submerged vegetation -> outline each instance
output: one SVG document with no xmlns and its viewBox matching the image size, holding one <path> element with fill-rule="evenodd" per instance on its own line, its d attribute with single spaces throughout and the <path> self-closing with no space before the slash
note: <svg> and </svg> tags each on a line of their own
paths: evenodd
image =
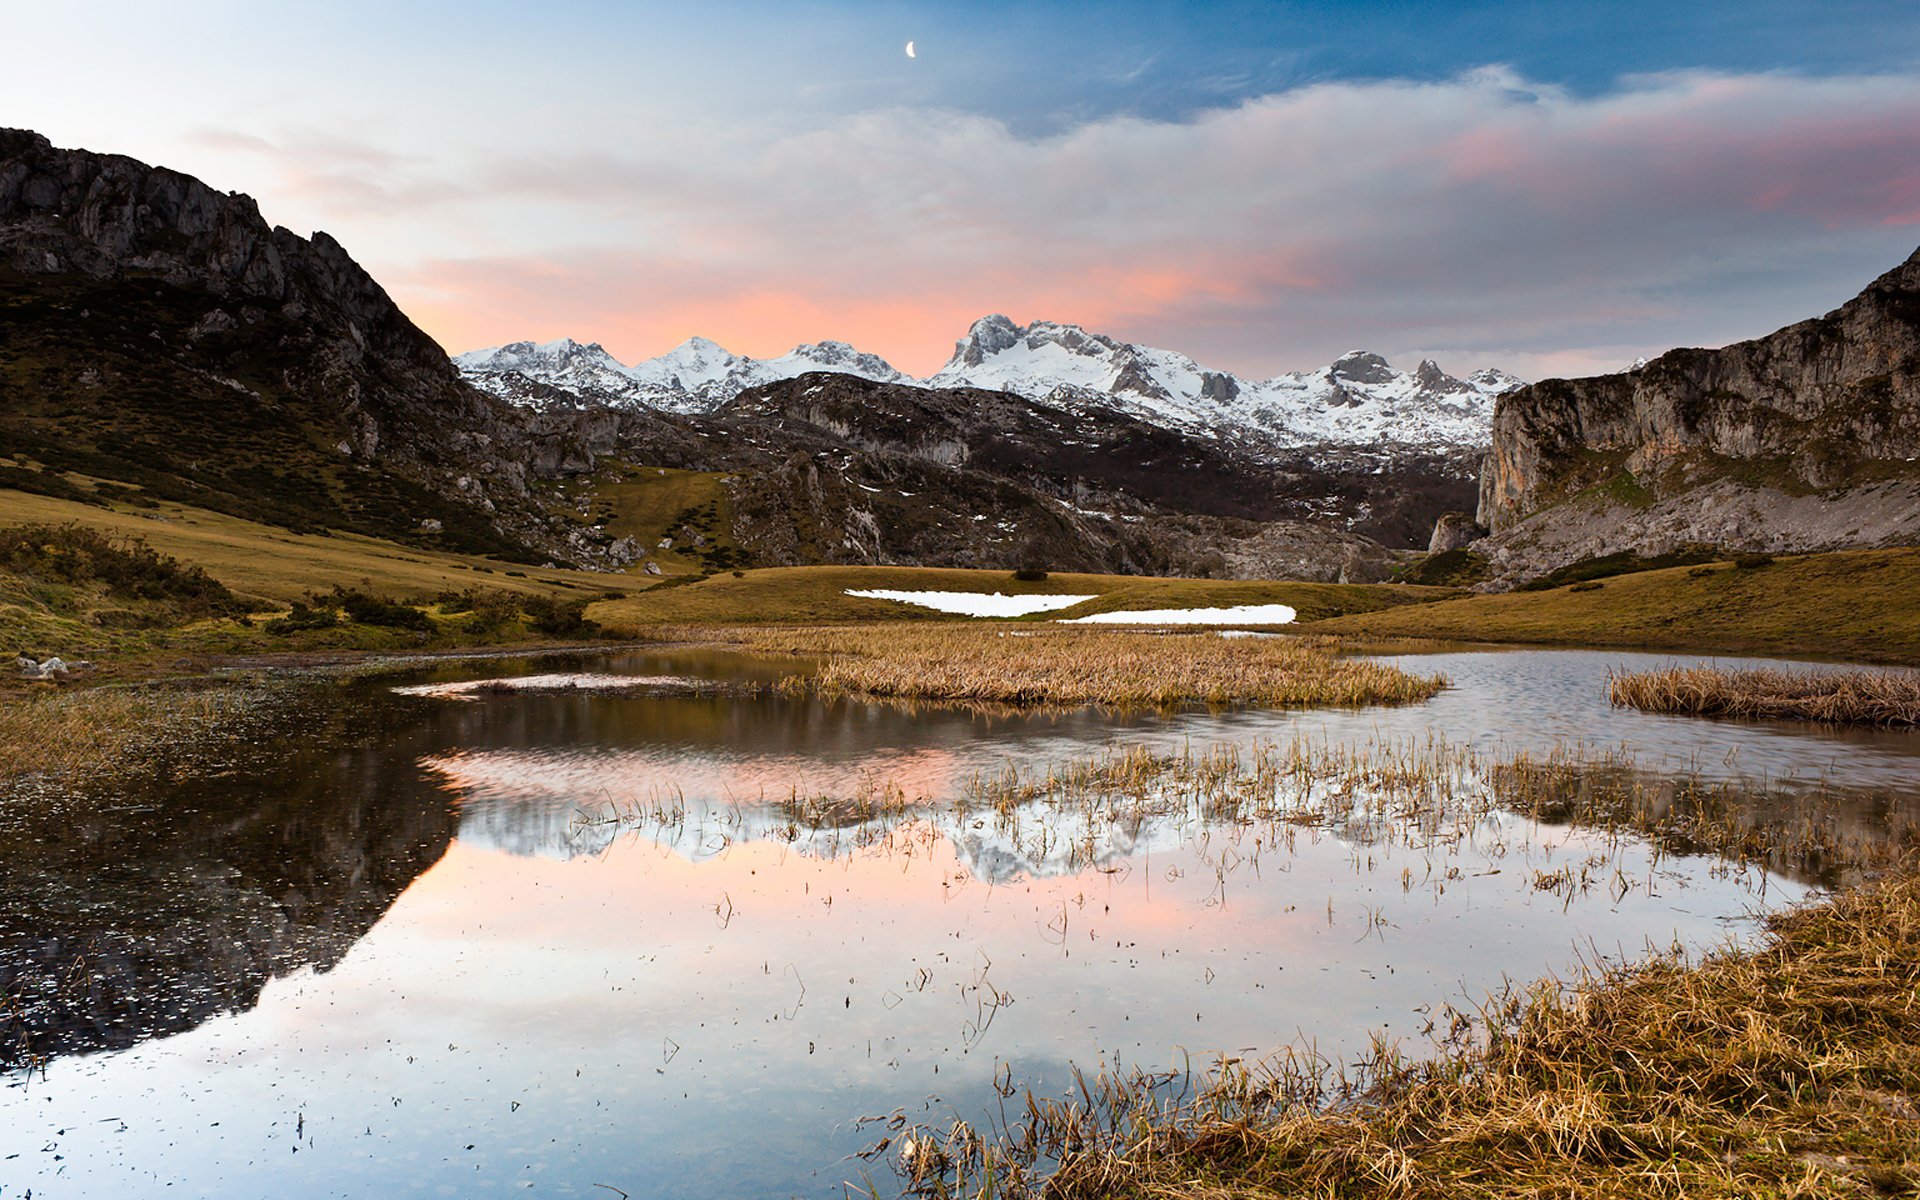
<svg viewBox="0 0 1920 1200">
<path fill-rule="evenodd" d="M 789 690 L 920 701 L 1016 705 L 1092 705 L 1147 707 L 1194 703 L 1284 706 L 1407 703 L 1427 699 L 1446 685 L 1441 677 L 1417 675 L 1377 662 L 1339 657 L 1331 643 L 1293 638 L 1228 639 L 1211 632 L 1158 633 L 1006 623 L 992 624 L 936 624 L 729 630 L 717 635 L 757 651 L 824 657 L 817 671 L 788 680 Z"/>
<path fill-rule="evenodd" d="M 1920 726 L 1920 673 L 1854 670 L 1822 672 L 1770 670 L 1730 670 L 1676 667 L 1662 670 L 1616 675 L 1609 680 L 1608 693 L 1613 705 L 1652 712 L 1707 717 L 1796 719 L 1828 723 L 1904 727 Z"/>
</svg>

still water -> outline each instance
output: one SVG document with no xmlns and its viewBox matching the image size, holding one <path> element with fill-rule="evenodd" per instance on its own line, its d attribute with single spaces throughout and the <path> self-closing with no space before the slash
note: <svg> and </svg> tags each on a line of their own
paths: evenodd
<svg viewBox="0 0 1920 1200">
<path fill-rule="evenodd" d="M 1813 883 L 1496 814 L 1444 846 L 1310 828 L 1288 838 L 1190 819 L 1124 823 L 1089 843 L 1044 836 L 1059 814 L 1023 812 L 1019 827 L 951 804 L 973 780 L 1141 745 L 1168 752 L 1304 737 L 1323 744 L 1451 742 L 1498 754 L 1572 747 L 1653 778 L 1685 774 L 1737 784 L 1760 804 L 1812 797 L 1861 838 L 1920 808 L 1920 737 L 1652 717 L 1605 707 L 1604 674 L 1675 659 L 1609 652 L 1467 652 L 1405 660 L 1454 684 L 1426 705 L 1355 712 L 995 715 L 716 691 L 775 679 L 790 667 L 689 650 L 635 653 L 570 663 L 447 663 L 410 678 L 306 686 L 263 735 L 214 759 L 179 759 L 81 799 L 15 796 L 0 806 L 0 991 L 10 996 L 0 1093 L 0 1197 L 489 1195 L 785 1197 L 897 1188 L 887 1156 L 858 1157 L 886 1132 L 862 1116 L 993 1124 L 1012 1085 L 1058 1093 L 1074 1064 L 1168 1069 L 1304 1044 L 1339 1062 L 1382 1028 L 1419 1053 L 1426 1015 L 1442 1003 L 1472 1004 L 1503 984 L 1674 944 L 1708 948 L 1751 933 L 1760 911 L 1805 896 Z M 906 812 L 796 821 L 790 801 L 885 794 L 909 800 Z M 1628 887 L 1559 895 L 1535 887 L 1538 872 L 1599 861 Z M 460 686 L 562 670 L 589 687 Z"/>
</svg>

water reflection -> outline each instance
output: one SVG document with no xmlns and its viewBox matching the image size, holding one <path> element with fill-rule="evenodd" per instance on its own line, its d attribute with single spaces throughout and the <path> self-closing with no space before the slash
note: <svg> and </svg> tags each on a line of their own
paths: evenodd
<svg viewBox="0 0 1920 1200">
<path fill-rule="evenodd" d="M 405 732 L 311 702 L 289 715 L 301 734 L 249 751 L 211 776 L 163 764 L 150 778 L 131 780 L 82 804 L 14 807 L 0 828 L 0 993 L 9 1003 L 0 1018 L 0 1064 L 16 1066 L 53 1056 L 116 1049 L 194 1028 L 211 1017 L 251 1008 L 270 980 L 305 968 L 327 972 L 376 924 L 406 887 L 443 857 L 455 835 L 457 816 L 446 794 L 428 777 L 403 765 L 420 748 Z"/>
<path fill-rule="evenodd" d="M 1481 654 L 1421 661 L 1457 683 L 1431 704 L 1396 711 L 996 717 L 766 696 L 470 689 L 457 699 L 395 694 L 381 681 L 328 690 L 272 738 L 220 766 L 126 781 L 76 814 L 8 813 L 0 897 L 0 979 L 31 997 L 25 1029 L 45 1071 L 11 1073 L 0 1096 L 0 1183 L 90 1197 L 174 1191 L 292 1196 L 504 1189 L 705 1198 L 832 1194 L 870 1170 L 853 1117 L 874 1111 L 991 1120 L 997 1078 L 1064 1087 L 1069 1065 L 1113 1061 L 1157 1068 L 1307 1040 L 1337 1059 L 1378 1028 L 1417 1040 L 1421 1008 L 1650 943 L 1709 945 L 1802 889 L 1785 879 L 1565 824 L 1598 790 L 1629 788 L 1651 807 L 1699 806 L 1676 770 L 1727 783 L 1755 826 L 1822 813 L 1838 838 L 1870 842 L 1911 807 L 1919 760 L 1912 737 L 1686 722 L 1607 710 L 1598 683 L 1629 655 Z M 1429 736 L 1543 753 L 1571 733 L 1592 748 L 1630 747 L 1603 766 L 1545 761 L 1543 820 L 1469 807 L 1454 822 L 1258 819 L 1207 804 L 1097 814 L 1027 798 L 997 813 L 953 806 L 974 782 L 1103 752 L 1114 741 L 1172 755 L 1255 741 L 1420 741 Z M 763 686 L 789 668 L 737 657 L 652 652 L 524 671 L 583 670 Z M 501 673 L 496 663 L 450 663 L 414 682 L 461 683 Z M 1819 879 L 1818 861 L 1774 864 Z M 1498 780 L 1457 777 L 1490 797 Z"/>
</svg>

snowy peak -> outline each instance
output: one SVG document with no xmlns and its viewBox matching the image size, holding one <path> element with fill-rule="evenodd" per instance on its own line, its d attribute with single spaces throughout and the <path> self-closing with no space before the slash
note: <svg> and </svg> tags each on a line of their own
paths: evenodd
<svg viewBox="0 0 1920 1200">
<path fill-rule="evenodd" d="M 918 382 L 880 358 L 840 341 L 807 342 L 772 360 L 740 356 L 705 338 L 693 337 L 661 356 L 626 368 L 596 344 L 522 342 L 459 356 L 456 361 L 474 384 L 510 399 L 540 404 L 543 384 L 597 403 L 685 412 L 712 412 L 748 388 L 817 371 L 846 373 L 881 382 L 1010 391 L 1058 409 L 1098 403 L 1164 427 L 1211 438 L 1227 436 L 1283 447 L 1331 444 L 1478 447 L 1488 445 L 1494 401 L 1522 381 L 1496 368 L 1481 368 L 1463 380 L 1450 375 L 1429 358 L 1407 373 L 1373 351 L 1353 350 L 1317 370 L 1257 380 L 1203 367 L 1184 354 L 1127 343 L 1073 324 L 1038 320 L 1024 326 L 997 312 L 974 320 L 943 368 Z"/>
<path fill-rule="evenodd" d="M 1401 443 L 1437 446 L 1483 446 L 1488 442 L 1494 397 L 1521 384 L 1508 374 L 1488 367 L 1464 381 L 1447 374 L 1435 361 L 1424 361 L 1412 372 L 1401 372 L 1377 352 L 1352 350 L 1321 369 L 1255 381 L 1205 367 L 1175 352 L 1121 342 L 1075 325 L 1038 320 L 1024 327 L 996 313 L 974 322 L 947 365 L 926 381 L 931 386 L 970 386 L 1010 391 L 1057 405 L 1096 402 L 1116 407 L 1161 425 L 1209 435 L 1242 434 L 1280 445 Z"/>
<path fill-rule="evenodd" d="M 769 364 L 781 368 L 781 378 L 815 371 L 829 371 L 856 375 L 883 382 L 912 382 L 911 378 L 893 367 L 879 356 L 862 352 L 845 342 L 831 340 L 798 345 L 780 358 L 769 360 Z"/>
<path fill-rule="evenodd" d="M 1477 390 L 1488 396 L 1498 396 L 1525 386 L 1525 381 L 1505 371 L 1490 366 L 1473 371 L 1466 380 Z M 1642 365 L 1647 360 L 1641 359 Z"/>
<path fill-rule="evenodd" d="M 541 344 L 525 340 L 454 356 L 454 362 L 463 370 L 530 370 L 544 372 L 578 370 L 583 368 L 621 370 L 620 364 L 597 343 L 580 344 L 569 337 Z"/>
<path fill-rule="evenodd" d="M 1328 375 L 1341 383 L 1364 385 L 1379 385 L 1393 382 L 1397 374 L 1383 356 L 1366 351 L 1356 350 L 1347 352 L 1328 367 Z"/>
<path fill-rule="evenodd" d="M 557 388 L 589 403 L 680 412 L 706 412 L 717 408 L 748 388 L 814 371 L 849 373 L 885 382 L 910 382 L 909 378 L 878 357 L 837 341 L 802 344 L 779 358 L 763 360 L 737 355 L 710 339 L 695 336 L 657 357 L 626 367 L 597 344 L 584 345 L 565 338 L 549 343 L 518 342 L 455 356 L 455 363 L 472 384 L 510 401 L 535 405 L 551 402 L 548 389 Z"/>
<path fill-rule="evenodd" d="M 954 354 L 942 373 L 960 368 L 980 366 L 988 359 L 1011 348 L 1024 339 L 1025 331 L 1004 315 L 991 314 L 974 322 L 966 336 L 956 343 Z"/>
</svg>

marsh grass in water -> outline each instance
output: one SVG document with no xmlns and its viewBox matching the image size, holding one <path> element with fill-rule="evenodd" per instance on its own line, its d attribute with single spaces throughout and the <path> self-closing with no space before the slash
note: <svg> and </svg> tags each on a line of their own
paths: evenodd
<svg viewBox="0 0 1920 1200">
<path fill-rule="evenodd" d="M 1630 707 L 1650 712 L 1706 717 L 1795 719 L 1826 723 L 1903 727 L 1920 726 L 1920 671 L 1844 670 L 1817 672 L 1774 670 L 1731 671 L 1704 667 L 1676 668 L 1610 676 L 1608 695 L 1615 707 Z"/>
<path fill-rule="evenodd" d="M 1597 969 L 1572 984 L 1550 979 L 1494 999 L 1478 1012 L 1440 1010 L 1430 1033 L 1449 1052 L 1415 1061 L 1381 1038 L 1359 1062 L 1342 1068 L 1302 1051 L 1254 1064 L 1229 1059 L 1202 1078 L 1105 1070 L 1064 1099 L 1019 1098 L 1002 1128 L 983 1132 L 964 1124 L 909 1134 L 895 1159 L 912 1195 L 949 1197 L 1192 1197 L 1321 1196 L 1846 1197 L 1913 1194 L 1920 1186 L 1920 875 L 1911 861 L 1902 870 L 1823 904 L 1775 915 L 1763 945 L 1689 962 L 1676 951 L 1638 965 Z"/>
<path fill-rule="evenodd" d="M 18 777 L 34 774 L 76 775 L 124 768 L 128 760 L 165 744 L 200 739 L 252 711 L 262 698 L 263 689 L 233 682 L 196 687 L 97 688 L 67 693 L 49 693 L 0 702 L 0 788 Z"/>
<path fill-rule="evenodd" d="M 890 1157 L 912 1195 L 974 1197 L 1527 1196 L 1841 1196 L 1912 1193 L 1920 1179 L 1920 829 L 1908 813 L 1870 837 L 1849 832 L 1818 793 L 1759 808 L 1733 786 L 1649 777 L 1622 763 L 1574 755 L 1486 757 L 1441 741 L 1345 747 L 1304 740 L 1165 755 L 1119 747 L 1099 759 L 979 779 L 955 805 L 964 824 L 985 818 L 1034 855 L 1096 867 L 1109 830 L 1171 819 L 1202 832 L 1222 875 L 1292 849 L 1296 838 L 1332 834 L 1348 847 L 1357 871 L 1399 870 L 1402 887 L 1443 893 L 1477 857 L 1516 868 L 1520 887 L 1611 904 L 1652 879 L 1619 866 L 1622 849 L 1725 854 L 1716 873 L 1769 863 L 1859 885 L 1825 904 L 1774 916 L 1763 945 L 1688 962 L 1677 947 L 1637 966 L 1597 964 L 1572 983 L 1551 979 L 1495 997 L 1479 1010 L 1434 1010 L 1428 1052 L 1414 1057 L 1381 1036 L 1359 1060 L 1335 1064 L 1300 1046 L 1259 1061 L 1229 1058 L 1206 1070 L 1148 1073 L 1107 1066 L 1060 1097 L 1039 1097 L 1005 1076 L 1001 1124 L 985 1131 L 963 1122 L 892 1131 Z M 1599 831 L 1557 858 L 1535 859 L 1541 831 L 1516 827 L 1513 818 Z"/>
<path fill-rule="evenodd" d="M 1193 703 L 1286 706 L 1394 704 L 1426 700 L 1446 685 L 1441 677 L 1416 675 L 1385 664 L 1341 657 L 1332 641 L 1294 638 L 1224 639 L 1211 632 L 1165 634 L 1013 624 L 946 624 L 710 630 L 707 635 L 763 652 L 823 658 L 817 671 L 788 680 L 789 691 L 921 701 L 1040 706 L 1167 707 Z"/>
</svg>

